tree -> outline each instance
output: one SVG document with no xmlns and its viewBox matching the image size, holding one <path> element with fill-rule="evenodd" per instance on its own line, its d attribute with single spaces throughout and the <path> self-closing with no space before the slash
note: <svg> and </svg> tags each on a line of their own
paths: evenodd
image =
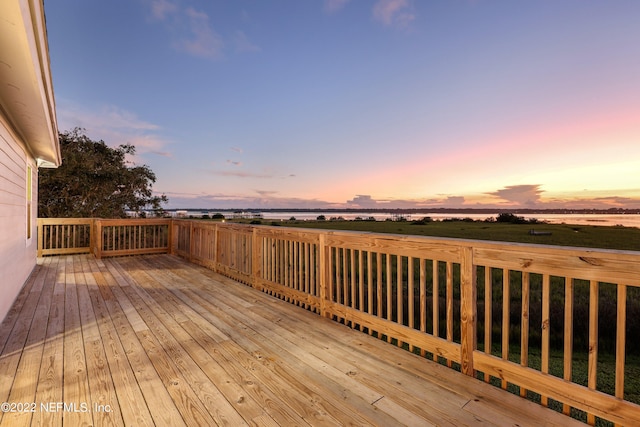
<svg viewBox="0 0 640 427">
<path fill-rule="evenodd" d="M 39 177 L 39 197 L 38 212 L 40 217 L 88 217 L 111 218 L 126 217 L 126 211 L 141 213 L 141 209 L 152 209 L 159 214 L 163 212 L 161 204 L 169 201 L 165 195 L 153 195 L 152 186 L 157 177 L 147 165 L 135 166 L 126 160 L 126 156 L 135 154 L 135 147 L 127 143 L 111 149 L 104 141 L 93 141 L 84 134 L 85 129 L 77 128 L 59 134 L 63 163 L 58 169 L 41 169 Z"/>
<path fill-rule="evenodd" d="M 513 213 L 500 213 L 496 219 L 497 222 L 502 223 L 522 224 L 526 223 L 526 221 L 524 217 L 514 215 Z"/>
</svg>

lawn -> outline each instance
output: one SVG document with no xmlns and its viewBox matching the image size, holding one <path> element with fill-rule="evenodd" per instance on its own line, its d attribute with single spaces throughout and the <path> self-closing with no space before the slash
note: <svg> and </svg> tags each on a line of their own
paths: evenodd
<svg viewBox="0 0 640 427">
<path fill-rule="evenodd" d="M 616 226 L 593 226 L 562 224 L 529 223 L 523 224 L 461 220 L 423 222 L 419 221 L 349 221 L 345 220 L 301 221 L 295 220 L 277 221 L 261 220 L 261 224 L 320 229 L 349 230 L 368 232 L 385 233 L 484 240 L 581 247 L 640 251 L 640 228 Z M 544 234 L 530 234 L 531 230 Z"/>
</svg>

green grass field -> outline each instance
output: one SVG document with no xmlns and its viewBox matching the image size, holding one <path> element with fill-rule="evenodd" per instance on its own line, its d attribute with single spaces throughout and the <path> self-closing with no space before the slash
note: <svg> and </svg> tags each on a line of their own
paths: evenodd
<svg viewBox="0 0 640 427">
<path fill-rule="evenodd" d="M 425 236 L 460 238 L 466 239 L 498 241 L 594 248 L 640 251 L 640 228 L 616 226 L 594 226 L 559 224 L 515 224 L 507 223 L 457 220 L 453 221 L 439 221 L 427 222 L 422 225 L 407 221 L 348 221 L 344 220 L 310 221 L 298 221 L 294 220 L 280 221 L 261 220 L 262 225 L 277 225 L 293 227 L 341 230 Z M 551 233 L 550 235 L 530 235 L 530 230 Z"/>
</svg>

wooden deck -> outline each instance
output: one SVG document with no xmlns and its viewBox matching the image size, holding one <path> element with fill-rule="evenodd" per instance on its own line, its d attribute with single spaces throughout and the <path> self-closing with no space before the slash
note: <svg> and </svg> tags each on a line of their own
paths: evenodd
<svg viewBox="0 0 640 427">
<path fill-rule="evenodd" d="M 173 256 L 157 255 L 97 260 L 87 255 L 42 258 L 0 328 L 0 402 L 7 402 L 0 410 L 0 425 L 126 425 L 191 426 L 226 425 L 291 426 L 314 425 L 453 425 L 582 425 L 572 419 L 309 312 Z"/>
</svg>

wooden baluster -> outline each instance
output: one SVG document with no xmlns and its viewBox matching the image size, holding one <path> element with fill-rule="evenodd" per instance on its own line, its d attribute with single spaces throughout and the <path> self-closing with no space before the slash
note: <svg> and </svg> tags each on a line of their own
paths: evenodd
<svg viewBox="0 0 640 427">
<path fill-rule="evenodd" d="M 414 329 L 415 302 L 414 287 L 414 257 L 409 256 L 407 260 L 407 278 L 408 310 L 408 327 Z M 414 352 L 414 345 L 409 342 L 409 351 Z"/>
<path fill-rule="evenodd" d="M 364 255 L 362 250 L 358 250 L 358 309 L 362 312 L 366 312 L 365 308 L 364 297 L 365 292 L 364 291 L 364 283 L 365 279 L 364 274 Z M 361 323 L 358 330 L 363 331 L 364 327 Z"/>
<path fill-rule="evenodd" d="M 433 324 L 433 337 L 440 337 L 439 330 L 439 266 L 439 262 L 435 258 L 432 262 L 433 265 L 432 270 L 433 268 L 432 277 L 433 275 L 432 285 L 433 291 L 432 289 L 433 298 L 432 302 L 433 310 L 433 316 L 432 320 Z M 438 355 L 433 351 L 433 360 L 437 362 L 438 360 Z"/>
<path fill-rule="evenodd" d="M 397 254 L 396 259 L 396 322 L 402 326 L 404 324 L 403 289 L 403 257 Z M 397 347 L 403 347 L 403 342 L 398 338 L 397 343 Z"/>
<path fill-rule="evenodd" d="M 550 354 L 549 350 L 550 340 L 550 277 L 548 274 L 544 274 L 542 280 L 542 322 L 541 329 L 542 327 L 541 359 L 541 372 L 545 374 L 549 372 L 549 360 Z M 544 406 L 548 406 L 548 397 L 543 395 L 541 398 L 541 404 Z"/>
<path fill-rule="evenodd" d="M 492 329 L 493 325 L 492 316 L 492 269 L 488 266 L 484 266 L 484 307 L 485 313 L 484 325 L 484 352 L 490 355 L 492 354 Z M 490 374 L 486 371 L 483 376 L 486 383 L 490 382 Z"/>
<path fill-rule="evenodd" d="M 510 316 L 510 286 L 509 269 L 502 269 L 503 300 L 502 315 L 502 359 L 508 362 L 509 354 Z M 506 390 L 507 386 L 507 381 L 502 379 L 501 387 Z"/>
<path fill-rule="evenodd" d="M 448 342 L 453 342 L 453 265 L 451 261 L 447 261 L 446 264 L 446 338 Z M 447 361 L 447 366 L 451 368 L 452 366 L 452 362 L 449 358 Z"/>
<path fill-rule="evenodd" d="M 598 340 L 598 321 L 599 291 L 599 282 L 592 280 L 590 282 L 589 320 L 589 324 L 588 373 L 588 388 L 592 390 L 596 390 L 597 382 Z M 596 420 L 594 415 L 588 412 L 587 417 L 587 422 L 592 425 L 595 425 Z"/>
<path fill-rule="evenodd" d="M 563 378 L 567 381 L 572 381 L 572 366 L 573 344 L 573 302 L 574 284 L 572 278 L 565 278 L 565 291 L 564 340 Z M 563 403 L 563 412 L 566 416 L 570 414 L 570 406 Z"/>
<path fill-rule="evenodd" d="M 426 281 L 426 259 L 420 257 L 420 264 L 419 287 L 420 297 L 419 301 L 420 313 L 420 331 L 426 334 L 427 318 L 427 304 Z M 426 349 L 421 346 L 420 354 L 424 357 L 426 356 Z"/>
<path fill-rule="evenodd" d="M 627 305 L 626 301 L 627 297 L 627 286 L 623 284 L 617 284 L 617 310 L 616 333 L 616 359 L 615 382 L 615 396 L 620 399 L 624 399 L 625 362 L 626 342 L 626 310 Z"/>
<path fill-rule="evenodd" d="M 386 316 L 387 320 L 392 321 L 392 296 L 393 292 L 392 287 L 392 265 L 391 258 L 392 258 L 390 254 L 386 254 L 386 308 Z M 391 343 L 392 339 L 391 335 L 387 332 L 387 342 Z"/>
<path fill-rule="evenodd" d="M 260 286 L 258 284 L 258 280 L 260 279 L 262 266 L 262 260 L 264 252 L 264 245 L 260 243 L 260 238 L 258 235 L 256 227 L 251 227 L 251 234 L 252 241 L 251 248 L 252 246 L 251 256 L 251 286 L 256 289 L 260 289 Z"/>
<path fill-rule="evenodd" d="M 382 254 L 377 251 L 376 256 L 377 263 L 376 264 L 376 304 L 375 302 L 376 310 L 376 315 L 381 318 L 385 317 L 384 316 L 383 306 L 383 289 L 384 285 L 383 278 L 383 268 Z M 380 334 L 378 334 L 378 338 L 381 338 Z"/>
<path fill-rule="evenodd" d="M 530 276 L 529 272 L 522 272 L 522 284 L 521 307 L 521 351 L 520 360 L 521 366 L 528 367 L 529 339 L 529 312 L 530 290 Z M 524 387 L 520 387 L 520 397 L 526 397 L 527 392 Z"/>
</svg>

